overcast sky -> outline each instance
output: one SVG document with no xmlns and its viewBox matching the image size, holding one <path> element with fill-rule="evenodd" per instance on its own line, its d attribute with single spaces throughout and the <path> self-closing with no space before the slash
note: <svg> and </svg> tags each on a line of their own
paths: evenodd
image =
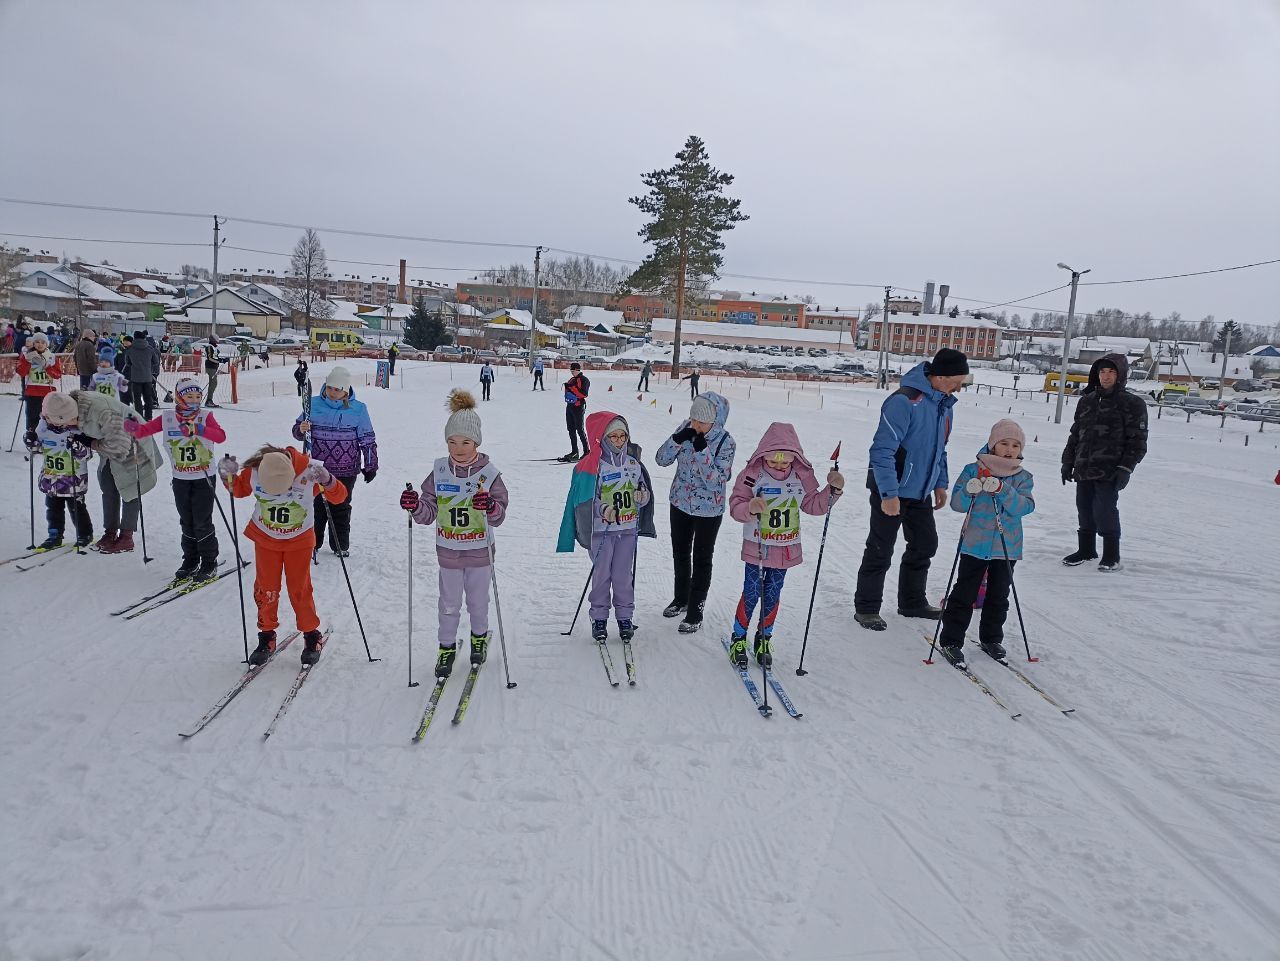
<svg viewBox="0 0 1280 961">
<path fill-rule="evenodd" d="M 1117 280 L 1280 258 L 1280 3 L 1275 0 L 1033 0 L 833 2 L 555 2 L 328 2 L 0 0 L 0 65 L 8 90 L 0 165 L 0 195 L 88 204 L 154 208 L 424 237 L 546 245 L 624 258 L 642 257 L 639 213 L 627 203 L 645 171 L 669 164 L 689 133 L 701 136 L 751 219 L 727 235 L 725 273 L 920 288 L 927 279 L 950 283 L 954 295 L 990 300 L 1018 298 L 1069 280 L 1057 261 L 1094 271 L 1085 280 Z M 1280 265 L 1207 277 L 1081 290 L 1079 305 L 1272 325 L 1280 320 Z M 0 205 L 0 232 L 209 244 L 209 221 Z M 322 232 L 330 258 L 472 268 L 532 257 L 529 251 L 375 239 Z M 209 263 L 210 249 L 0 238 L 127 265 Z M 854 307 L 879 297 L 877 290 L 724 277 L 721 288 L 815 295 L 825 307 Z M 231 222 L 225 229 L 231 245 L 288 252 L 298 232 Z M 224 267 L 285 266 L 283 257 L 228 251 Z M 393 274 L 392 270 L 332 263 L 334 273 Z M 1028 303 L 1066 310 L 1065 290 Z M 469 274 L 435 269 L 414 273 L 452 282 Z"/>
</svg>

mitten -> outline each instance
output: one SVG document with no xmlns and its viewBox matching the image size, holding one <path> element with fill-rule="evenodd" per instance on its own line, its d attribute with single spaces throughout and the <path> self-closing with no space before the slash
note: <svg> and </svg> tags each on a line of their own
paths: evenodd
<svg viewBox="0 0 1280 961">
<path fill-rule="evenodd" d="M 605 523 L 610 525 L 615 523 L 617 515 L 616 510 L 610 505 L 605 505 L 602 510 L 601 515 Z"/>
<path fill-rule="evenodd" d="M 24 445 L 29 452 L 36 453 L 41 449 L 41 444 L 38 438 L 35 430 L 27 430 L 23 436 Z"/>
<path fill-rule="evenodd" d="M 229 485 L 234 478 L 239 472 L 241 468 L 236 458 L 230 455 L 226 455 L 219 463 L 218 472 L 223 482 Z"/>
<path fill-rule="evenodd" d="M 407 511 L 412 512 L 416 511 L 420 503 L 420 497 L 418 493 L 410 487 L 400 494 L 399 503 L 401 508 Z"/>
<path fill-rule="evenodd" d="M 126 433 L 135 438 L 139 436 L 141 426 L 137 421 L 127 418 L 123 420 L 122 427 Z"/>
<path fill-rule="evenodd" d="M 838 471 L 833 469 L 827 474 L 827 485 L 832 488 L 838 491 L 842 491 L 845 484 L 845 480 L 842 474 Z"/>
<path fill-rule="evenodd" d="M 1068 482 L 1074 480 L 1074 467 L 1070 464 L 1063 464 L 1061 471 L 1062 482 L 1064 485 Z"/>
<path fill-rule="evenodd" d="M 363 472 L 363 476 L 365 483 L 371 483 L 375 478 L 377 474 L 377 469 L 368 469 Z"/>
<path fill-rule="evenodd" d="M 333 479 L 331 474 L 327 468 L 321 463 L 313 460 L 303 472 L 300 478 L 304 483 L 313 483 L 318 484 L 322 487 L 328 487 Z"/>
<path fill-rule="evenodd" d="M 650 501 L 650 491 L 644 486 L 638 488 L 635 495 L 635 502 L 638 507 L 643 507 Z"/>
<path fill-rule="evenodd" d="M 494 509 L 495 504 L 491 494 L 487 491 L 481 490 L 476 493 L 472 499 L 473 506 L 477 509 L 487 514 Z"/>
<path fill-rule="evenodd" d="M 700 452 L 706 449 L 708 445 L 706 435 L 695 431 L 695 435 L 692 440 L 692 447 L 695 452 Z"/>
<path fill-rule="evenodd" d="M 690 426 L 687 425 L 672 435 L 672 440 L 679 444 L 689 441 L 693 441 L 698 433 Z"/>
<path fill-rule="evenodd" d="M 1121 466 L 1116 472 L 1114 481 L 1116 490 L 1121 491 L 1127 486 L 1132 476 L 1130 469 Z"/>
<path fill-rule="evenodd" d="M 983 480 L 975 476 L 965 483 L 965 492 L 971 496 L 980 494 L 983 490 Z"/>
<path fill-rule="evenodd" d="M 982 479 L 982 490 L 987 493 L 998 493 L 1002 488 L 1002 484 L 1001 479 L 989 474 Z"/>
</svg>

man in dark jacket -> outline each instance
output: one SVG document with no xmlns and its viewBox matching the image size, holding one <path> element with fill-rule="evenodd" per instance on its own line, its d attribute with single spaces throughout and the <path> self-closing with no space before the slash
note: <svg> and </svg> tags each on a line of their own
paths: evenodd
<svg viewBox="0 0 1280 961">
<path fill-rule="evenodd" d="M 566 405 L 566 424 L 571 442 L 571 452 L 558 459 L 567 462 L 576 461 L 590 453 L 584 424 L 586 401 L 590 386 L 590 380 L 583 375 L 580 363 L 574 362 L 570 364 L 571 376 L 564 385 L 564 398 Z M 582 454 L 578 454 L 578 441 L 580 437 L 582 442 Z"/>
<path fill-rule="evenodd" d="M 1067 443 L 1062 456 L 1062 480 L 1076 482 L 1076 503 L 1079 517 L 1078 550 L 1062 559 L 1066 566 L 1075 566 L 1098 557 L 1096 536 L 1102 534 L 1103 553 L 1098 570 L 1106 572 L 1121 570 L 1119 547 L 1121 531 L 1118 510 L 1118 495 L 1130 481 L 1133 471 L 1146 454 L 1148 426 L 1146 405 L 1142 398 L 1126 390 L 1128 367 L 1126 357 L 1110 353 L 1094 362 L 1090 370 L 1088 384 L 1081 394 Z"/>
<path fill-rule="evenodd" d="M 96 344 L 96 333 L 90 329 L 85 329 L 82 334 L 73 351 L 73 358 L 79 378 L 81 390 L 88 390 L 93 375 L 96 371 L 98 362 Z"/>
<path fill-rule="evenodd" d="M 879 422 L 869 453 L 870 529 L 858 575 L 854 602 L 856 622 L 867 629 L 881 631 L 888 626 L 879 613 L 885 576 L 890 566 L 899 528 L 903 528 L 906 545 L 898 577 L 898 615 L 937 620 L 942 611 L 927 602 L 927 575 L 938 544 L 934 513 L 948 504 L 949 484 L 946 445 L 952 426 L 951 410 L 968 373 L 967 357 L 960 351 L 943 347 L 932 361 L 917 365 L 902 378 L 902 386 L 883 402 Z"/>
<path fill-rule="evenodd" d="M 146 420 L 150 420 L 153 416 L 157 401 L 155 382 L 160 372 L 160 356 L 158 350 L 150 341 L 144 330 L 135 331 L 132 344 L 124 352 L 124 368 L 122 372 L 130 384 L 129 391 L 134 408 Z"/>
</svg>

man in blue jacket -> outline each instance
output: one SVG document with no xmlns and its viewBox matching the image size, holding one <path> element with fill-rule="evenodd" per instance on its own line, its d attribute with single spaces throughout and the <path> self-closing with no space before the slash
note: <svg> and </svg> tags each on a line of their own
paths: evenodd
<svg viewBox="0 0 1280 961">
<path fill-rule="evenodd" d="M 887 624 L 880 614 L 885 575 L 890 567 L 899 528 L 903 529 L 906 547 L 901 561 L 898 584 L 898 612 L 901 616 L 937 619 L 942 611 L 928 603 L 926 592 L 927 574 L 938 544 L 934 513 L 947 505 L 949 481 L 945 446 L 952 426 L 951 409 L 969 371 L 964 353 L 945 347 L 934 358 L 911 369 L 902 379 L 901 387 L 883 402 L 879 423 L 870 449 L 867 485 L 870 491 L 870 530 L 859 570 L 854 602 L 856 621 L 867 630 L 885 631 Z"/>
</svg>

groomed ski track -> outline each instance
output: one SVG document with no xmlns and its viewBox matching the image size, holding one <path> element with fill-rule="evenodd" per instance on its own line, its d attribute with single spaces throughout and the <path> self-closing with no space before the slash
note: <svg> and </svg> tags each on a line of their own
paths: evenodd
<svg viewBox="0 0 1280 961">
<path fill-rule="evenodd" d="M 590 406 L 627 415 L 656 484 L 659 540 L 641 539 L 637 573 L 636 687 L 607 685 L 585 611 L 566 639 L 588 556 L 552 553 L 569 474 L 524 458 L 564 453 L 563 411 L 553 370 L 544 395 L 506 368 L 482 414 L 486 444 L 512 492 L 511 518 L 497 534 L 498 571 L 515 691 L 506 691 L 496 636 L 463 724 L 448 725 L 466 670 L 460 661 L 426 740 L 409 743 L 430 691 L 435 647 L 435 555 L 425 527 L 415 530 L 415 687 L 405 686 L 405 520 L 394 501 L 441 454 L 446 390 L 475 379 L 472 368 L 405 363 L 404 390 L 361 387 L 371 362 L 350 362 L 379 434 L 380 476 L 355 492 L 350 573 L 377 664 L 367 664 L 337 559 L 324 550 L 312 572 L 323 623 L 341 637 L 271 740 L 260 736 L 293 679 L 302 645 L 295 643 L 194 741 L 173 736 L 226 690 L 243 669 L 235 578 L 125 625 L 107 615 L 149 584 L 139 556 L 79 558 L 74 585 L 42 572 L 0 572 L 10 635 L 0 654 L 0 820 L 9 870 L 0 875 L 0 957 L 172 958 L 579 959 L 1094 961 L 1273 961 L 1280 946 L 1280 908 L 1271 894 L 1280 857 L 1280 718 L 1273 707 L 1280 652 L 1262 628 L 1280 617 L 1272 582 L 1280 546 L 1261 545 L 1256 563 L 1240 564 L 1237 545 L 1274 504 L 1275 449 L 1202 424 L 1152 420 L 1151 453 L 1122 500 L 1127 571 L 1115 576 L 1057 563 L 1074 542 L 1073 490 L 1056 477 L 1063 436 L 1040 398 L 1013 403 L 1028 434 L 1038 509 L 1026 522 L 1028 554 L 1015 573 L 1037 663 L 1027 666 L 1013 610 L 1005 630 L 1010 660 L 1077 712 L 1067 718 L 973 647 L 969 664 L 1022 717 L 1014 724 L 941 658 L 925 667 L 924 623 L 894 614 L 896 568 L 887 580 L 884 634 L 852 625 L 851 589 L 866 533 L 865 455 L 882 392 L 836 387 L 814 395 L 702 381 L 730 398 L 739 468 L 770 420 L 793 420 L 814 464 L 843 440 L 848 494 L 834 510 L 803 679 L 794 675 L 823 518 L 804 518 L 805 564 L 789 573 L 775 634 L 775 671 L 805 718 L 760 720 L 721 649 L 742 585 L 739 524 L 724 522 L 703 631 L 684 636 L 660 613 L 671 594 L 666 494 L 673 468 L 655 468 L 652 454 L 688 408 L 688 393 L 661 382 L 637 404 L 634 374 L 593 373 Z M 238 455 L 287 437 L 298 402 L 280 396 L 256 415 L 217 411 Z M 1011 402 L 962 394 L 948 456 L 954 477 Z M 165 485 L 146 501 L 152 579 L 177 565 L 177 520 Z M 961 515 L 941 511 L 930 599 L 941 596 Z M 0 526 L 0 555 L 19 554 L 28 541 L 23 521 Z M 23 491 L 25 464 L 0 457 L 0 480 Z M 1230 571 L 1230 591 L 1204 571 Z M 293 628 L 284 598 L 281 631 Z"/>
</svg>

